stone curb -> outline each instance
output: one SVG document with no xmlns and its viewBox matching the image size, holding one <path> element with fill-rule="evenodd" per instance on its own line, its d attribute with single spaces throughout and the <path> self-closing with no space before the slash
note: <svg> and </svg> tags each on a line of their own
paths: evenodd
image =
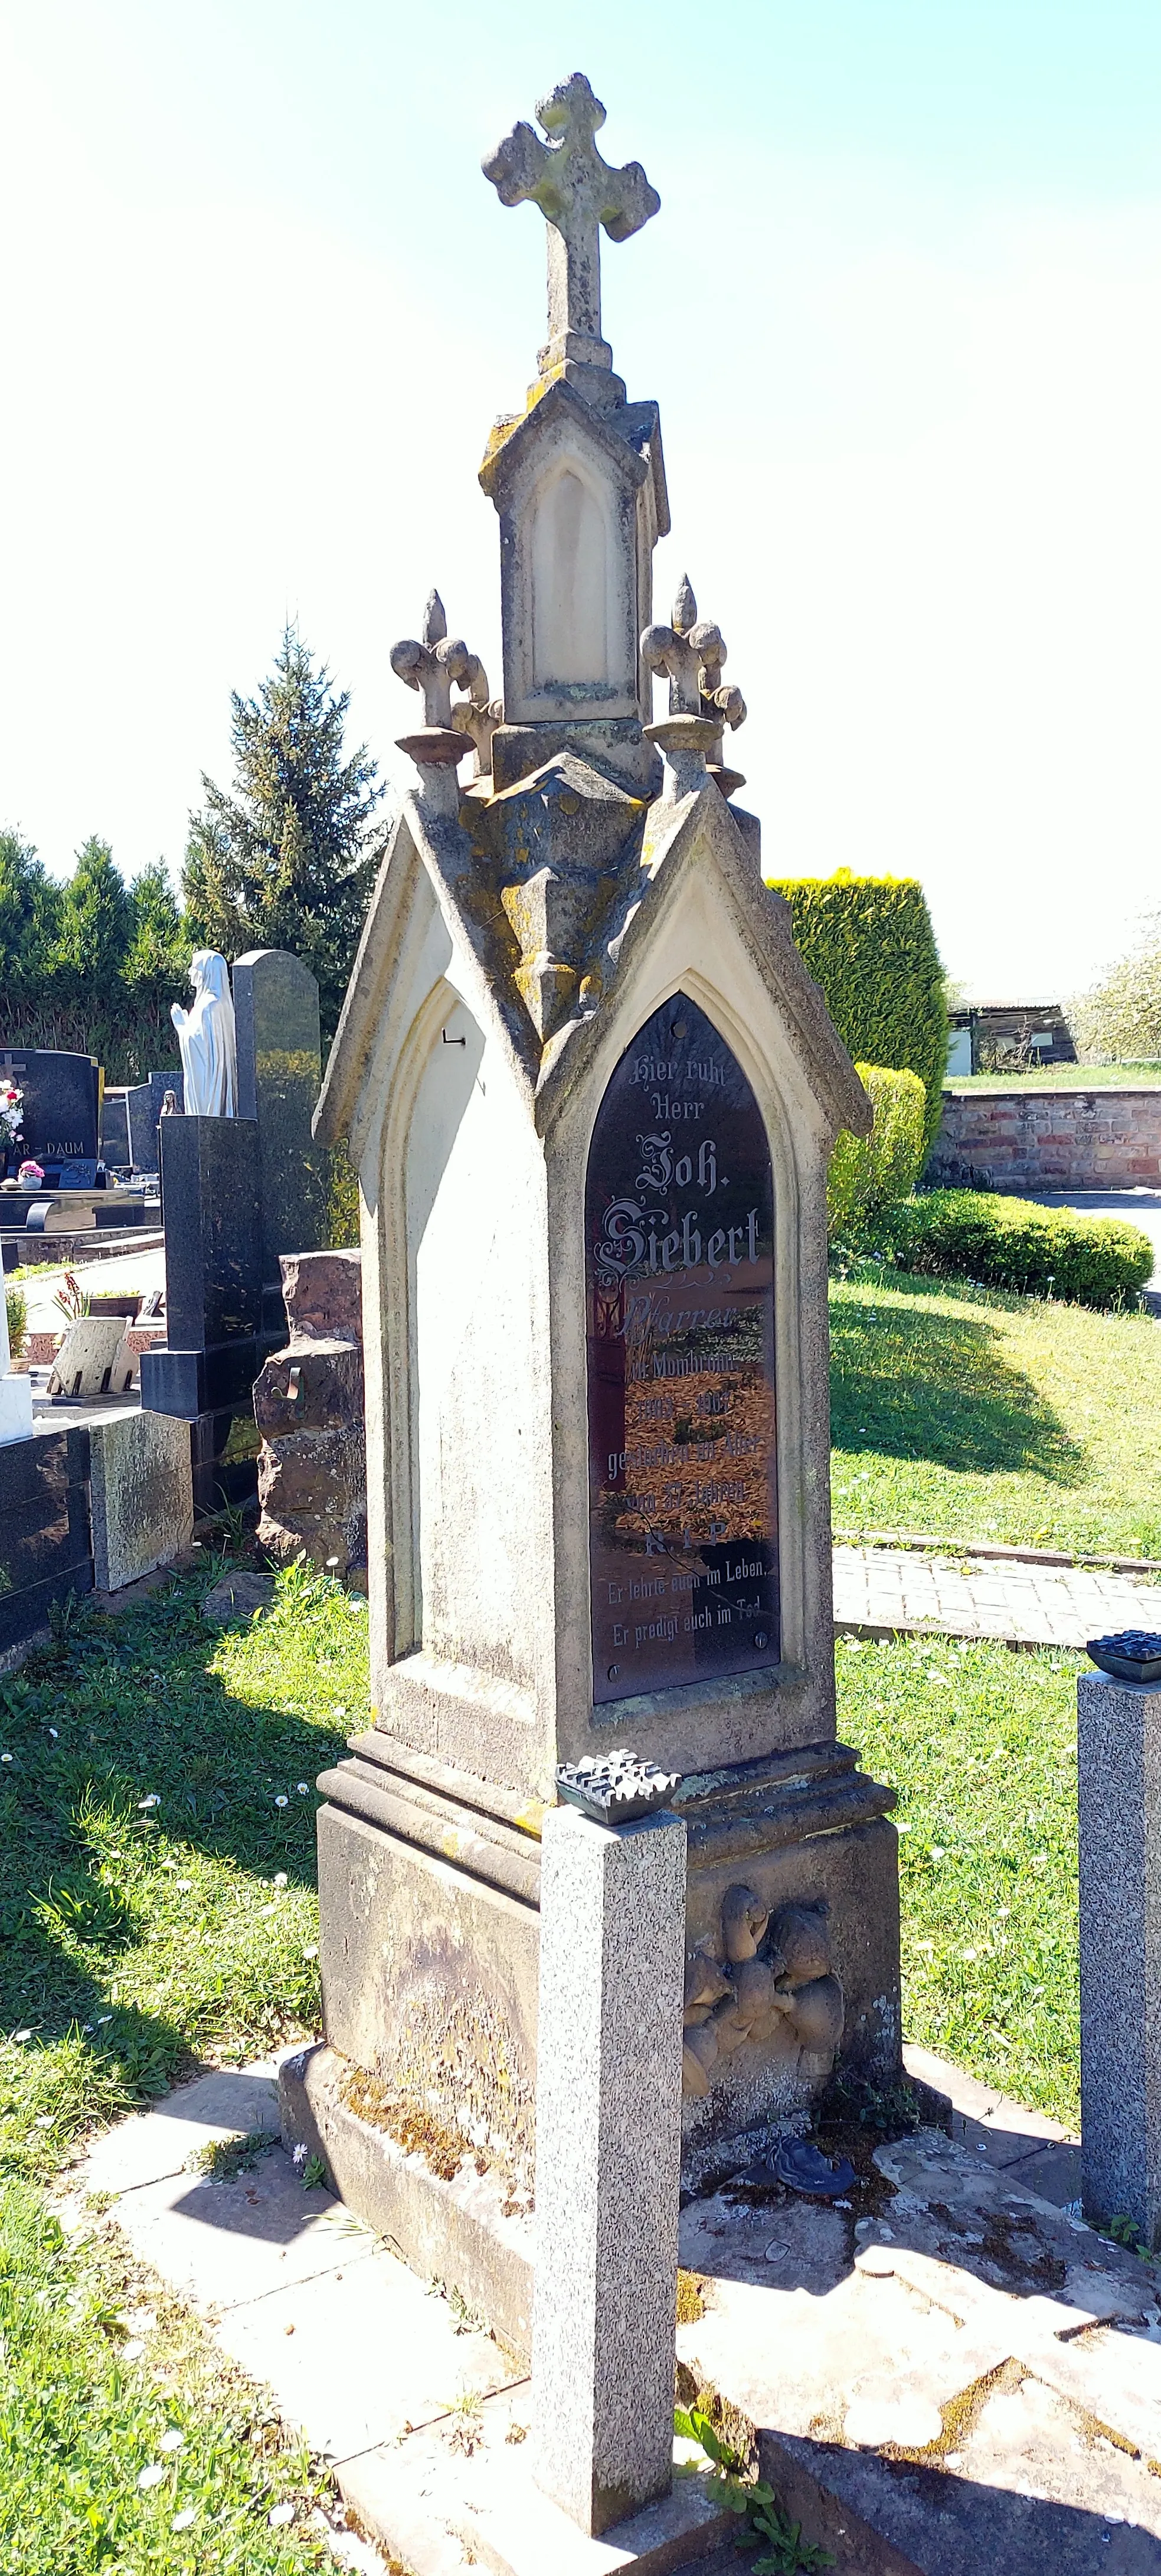
<svg viewBox="0 0 1161 2576">
<path fill-rule="evenodd" d="M 832 1544 L 862 1549 L 881 1548 L 901 1551 L 932 1552 L 952 1556 L 1139 1574 L 1161 1581 L 1161 1559 L 1132 1559 L 1112 1556 L 1072 1555 L 1062 1551 L 1022 1548 L 995 1542 L 973 1542 L 921 1534 L 874 1531 L 859 1533 L 839 1528 L 832 1529 Z"/>
</svg>

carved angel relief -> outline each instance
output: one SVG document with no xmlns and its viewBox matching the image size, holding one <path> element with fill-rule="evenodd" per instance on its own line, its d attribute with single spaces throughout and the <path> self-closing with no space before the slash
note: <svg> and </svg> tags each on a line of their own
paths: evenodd
<svg viewBox="0 0 1161 2576">
<path fill-rule="evenodd" d="M 718 2062 L 744 2043 L 797 2047 L 813 2057 L 833 2058 L 842 2034 L 844 1993 L 833 1967 L 830 1939 L 822 1909 L 786 1906 L 773 1915 L 751 1888 L 735 1884 L 726 1891 L 722 1906 L 723 1961 L 705 1950 L 695 1951 L 687 1963 L 683 2017 L 683 2088 L 688 2096 L 707 2097 Z"/>
</svg>

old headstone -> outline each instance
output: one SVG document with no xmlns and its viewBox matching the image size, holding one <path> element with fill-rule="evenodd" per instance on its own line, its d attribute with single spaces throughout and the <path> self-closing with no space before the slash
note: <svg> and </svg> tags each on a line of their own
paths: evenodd
<svg viewBox="0 0 1161 2576">
<path fill-rule="evenodd" d="M 1095 1670 L 1078 1676 L 1078 1788 L 1079 1804 L 1082 2160 L 1084 2205 L 1087 2216 L 1104 2224 L 1119 2216 L 1133 2220 L 1151 2252 L 1161 2247 L 1161 1683 L 1144 1685 Z"/>
<path fill-rule="evenodd" d="M 248 952 L 234 964 L 232 979 L 237 1034 L 239 1114 L 258 1123 L 261 1165 L 263 1276 L 267 1283 L 278 1280 L 280 1255 L 315 1250 L 325 1241 L 326 1200 L 326 1153 L 312 1138 L 312 1121 L 321 1082 L 321 1063 L 318 983 L 308 968 L 290 953 L 273 949 Z"/>
<path fill-rule="evenodd" d="M 140 1135 L 143 1147 L 152 1149 L 153 1161 L 146 1161 L 144 1152 L 139 1157 L 134 1143 L 134 1160 L 141 1169 L 159 1171 L 158 1123 L 163 1113 L 166 1093 L 173 1092 L 178 1110 L 184 1108 L 184 1085 L 182 1071 L 179 1067 L 152 1071 L 149 1075 L 150 1104 L 147 1116 L 150 1124 L 142 1124 L 135 1133 Z"/>
<path fill-rule="evenodd" d="M 392 663 L 424 699 L 425 725 L 403 738 L 420 780 L 397 820 L 327 1070 L 317 1123 L 323 1143 L 347 1142 L 362 1186 L 373 1725 L 320 1783 L 320 1953 L 327 2046 L 282 2072 L 287 2134 L 320 2136 L 343 2195 L 527 2349 L 538 1990 L 559 2033 L 537 1966 L 542 1875 L 541 1830 L 558 1767 L 624 1745 L 684 1780 L 675 1802 L 687 1836 L 681 1999 L 663 1983 L 672 2048 L 682 2039 L 682 2181 L 694 2188 L 800 2126 L 836 2062 L 889 2082 L 900 2048 L 897 1857 L 891 1798 L 836 1739 L 830 1542 L 826 1170 L 838 1131 L 868 1132 L 871 1109 L 755 860 L 757 822 L 736 810 L 721 741 L 745 710 L 721 678 L 726 646 L 683 582 L 668 626 L 653 623 L 651 551 L 669 523 L 656 404 L 628 402 L 600 332 L 593 263 L 600 214 L 616 239 L 653 210 L 642 172 L 606 170 L 592 144 L 604 112 L 579 74 L 540 106 L 545 145 L 522 125 L 487 165 L 507 203 L 533 195 L 548 213 L 553 304 L 535 400 L 494 428 L 480 477 L 501 515 L 504 720 L 475 726 L 493 766 L 459 793 L 467 709 L 491 708 L 484 671 L 433 600 Z M 574 2067 L 576 2175 L 617 2192 L 624 2162 L 580 2137 L 606 2082 L 632 2084 L 627 2023 L 605 2057 L 599 2016 Z M 359 2103 L 411 2103 L 480 2168 L 460 2185 L 406 2155 Z M 650 2444 L 625 2473 L 624 2511 L 663 2475 Z M 606 1935 L 633 1956 L 632 1905 L 618 1916 L 607 1862 Z M 628 2373 L 656 2393 L 657 2330 Z M 652 672 L 669 676 L 670 709 L 652 722 Z M 580 2480 L 603 2477 L 596 2417 Z M 599 2292 L 612 2315 L 633 2254 Z M 639 2041 L 654 2048 L 652 2006 L 643 1994 Z"/>
<path fill-rule="evenodd" d="M 127 1100 L 125 1087 L 113 1089 L 106 1087 L 102 1101 L 99 1145 L 101 1158 L 110 1169 L 127 1170 L 130 1163 Z"/>
<path fill-rule="evenodd" d="M 288 1562 L 302 1555 L 345 1581 L 363 1585 L 366 1579 L 366 1468 L 359 1252 L 341 1250 L 308 1252 L 282 1258 L 283 1299 L 290 1330 L 286 1346 L 266 1359 L 254 1387 L 254 1417 L 263 1436 L 258 1465 L 259 1543 L 270 1556 Z"/>
<path fill-rule="evenodd" d="M 99 1590 L 116 1591 L 180 1556 L 191 1542 L 193 1519 L 190 1433 L 187 1423 L 144 1409 L 89 1426 L 94 1579 Z"/>
</svg>

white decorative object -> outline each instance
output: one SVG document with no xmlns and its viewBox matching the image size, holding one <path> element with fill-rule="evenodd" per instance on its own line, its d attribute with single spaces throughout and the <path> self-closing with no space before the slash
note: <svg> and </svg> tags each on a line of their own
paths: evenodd
<svg viewBox="0 0 1161 2576">
<path fill-rule="evenodd" d="M 196 951 L 189 970 L 195 998 L 188 1012 L 175 1003 L 170 1015 L 177 1034 L 184 1081 L 185 1114 L 233 1117 L 237 1114 L 237 1071 L 235 1021 L 226 960 L 218 952 Z"/>
<path fill-rule="evenodd" d="M 6 1298 L 0 1285 L 0 1445 L 32 1435 L 32 1395 L 31 1382 L 27 1375 L 14 1373 L 12 1367 Z"/>
</svg>

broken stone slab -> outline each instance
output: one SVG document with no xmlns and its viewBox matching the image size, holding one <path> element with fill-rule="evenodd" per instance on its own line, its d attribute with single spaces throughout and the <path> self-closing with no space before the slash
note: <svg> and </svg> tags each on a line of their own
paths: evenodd
<svg viewBox="0 0 1161 2576">
<path fill-rule="evenodd" d="M 1161 2571 L 1161 2320 L 1154 2271 L 941 2132 L 929 2129 L 876 2150 L 874 2165 L 893 2196 L 865 2218 L 797 2201 L 757 2206 L 729 2187 L 682 2213 L 681 2261 L 698 2274 L 704 2315 L 678 2328 L 679 2361 L 694 2387 L 714 2389 L 751 2428 L 759 2464 L 809 2538 L 858 2576 L 975 2576 L 980 2567 L 1084 2576 L 1106 2569 Z"/>
</svg>

